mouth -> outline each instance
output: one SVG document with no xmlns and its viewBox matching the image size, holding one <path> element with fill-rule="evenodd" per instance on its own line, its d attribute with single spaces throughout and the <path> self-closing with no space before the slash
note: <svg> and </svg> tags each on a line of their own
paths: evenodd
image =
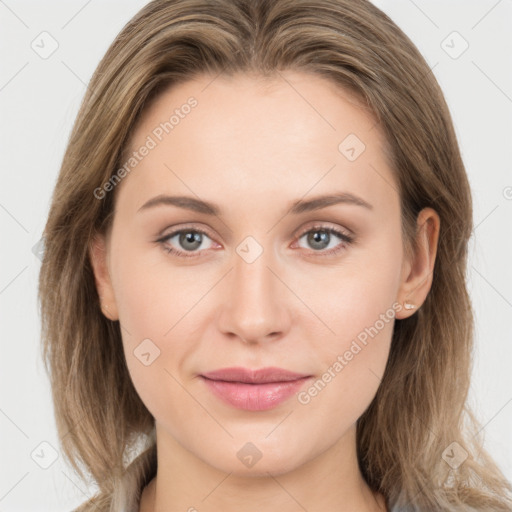
<svg viewBox="0 0 512 512">
<path fill-rule="evenodd" d="M 303 386 L 312 376 L 308 374 L 302 374 L 290 371 L 282 368 L 270 367 L 254 370 L 238 367 L 226 368 L 205 373 L 200 376 L 212 393 L 224 402 L 236 408 L 251 411 L 264 411 L 275 407 L 287 400 Z"/>
<path fill-rule="evenodd" d="M 293 372 L 282 368 L 274 367 L 267 367 L 255 370 L 241 367 L 233 367 L 229 368 L 225 368 L 201 374 L 202 377 L 212 380 L 219 380 L 229 382 L 236 382 L 252 384 L 259 384 L 285 382 L 295 381 L 310 376 L 310 375 Z"/>
</svg>

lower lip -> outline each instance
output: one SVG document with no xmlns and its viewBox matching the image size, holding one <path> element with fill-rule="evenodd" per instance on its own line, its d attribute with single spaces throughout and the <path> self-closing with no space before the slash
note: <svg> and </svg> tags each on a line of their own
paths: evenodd
<svg viewBox="0 0 512 512">
<path fill-rule="evenodd" d="M 252 384 L 237 382 L 230 382 L 218 380 L 213 380 L 202 377 L 203 380 L 215 395 L 227 403 L 239 409 L 251 411 L 261 411 L 271 409 L 285 401 L 298 391 L 309 377 L 287 382 L 276 382 L 261 384 Z"/>
</svg>

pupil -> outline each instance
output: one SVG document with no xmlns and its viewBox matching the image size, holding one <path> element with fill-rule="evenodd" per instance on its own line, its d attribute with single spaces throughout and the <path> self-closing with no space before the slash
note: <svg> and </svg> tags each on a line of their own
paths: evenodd
<svg viewBox="0 0 512 512">
<path fill-rule="evenodd" d="M 328 244 L 329 238 L 329 233 L 328 233 L 324 231 L 317 231 L 312 233 L 309 237 L 309 241 L 313 247 L 323 249 L 321 248 L 325 248 Z M 327 242 L 327 244 L 324 243 Z"/>
<path fill-rule="evenodd" d="M 195 249 L 201 245 L 201 233 L 193 232 L 188 232 L 183 235 L 181 235 L 180 239 L 180 243 L 186 248 L 191 249 Z M 192 244 L 192 247 L 186 247 L 188 243 Z"/>
</svg>

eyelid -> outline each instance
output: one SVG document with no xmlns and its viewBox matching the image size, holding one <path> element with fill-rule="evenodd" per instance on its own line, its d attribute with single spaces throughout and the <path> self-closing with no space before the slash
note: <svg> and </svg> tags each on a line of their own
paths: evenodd
<svg viewBox="0 0 512 512">
<path fill-rule="evenodd" d="M 192 231 L 197 232 L 203 234 L 207 236 L 214 242 L 218 244 L 216 241 L 216 236 L 214 236 L 208 228 L 204 227 L 200 227 L 196 224 L 192 223 L 185 223 L 185 224 L 172 227 L 167 227 L 158 234 L 156 240 L 157 242 L 168 239 L 184 231 Z"/>
<path fill-rule="evenodd" d="M 215 239 L 211 234 L 207 228 L 199 227 L 194 224 L 185 224 L 178 227 L 173 227 L 167 234 L 166 231 L 170 228 L 168 227 L 161 231 L 157 236 L 155 242 L 163 245 L 168 240 L 183 232 L 191 231 L 199 233 L 207 236 L 214 244 L 218 244 Z M 195 254 L 199 254 L 205 251 L 204 249 L 200 251 L 188 251 L 189 255 L 192 256 Z M 172 248 L 174 252 L 188 252 L 177 249 Z"/>
<path fill-rule="evenodd" d="M 294 239 L 293 244 L 296 244 L 303 236 L 312 231 L 323 231 L 337 236 L 341 241 L 336 247 L 328 250 L 316 251 L 312 249 L 307 250 L 308 255 L 323 256 L 329 256 L 334 255 L 343 250 L 347 245 L 351 245 L 355 240 L 355 235 L 351 230 L 337 225 L 331 225 L 330 223 L 321 221 L 313 221 L 313 223 L 300 228 L 300 230 L 296 230 L 292 235 Z M 183 232 L 192 231 L 206 235 L 213 243 L 218 244 L 207 228 L 198 227 L 194 223 L 190 223 L 174 228 L 168 233 L 164 233 L 168 228 L 164 229 L 155 241 L 163 246 L 167 240 Z M 164 249 L 169 253 L 173 253 L 178 257 L 200 257 L 202 253 L 210 249 L 205 249 L 198 251 L 186 251 L 173 248 L 171 249 Z"/>
<path fill-rule="evenodd" d="M 337 231 L 349 238 L 354 238 L 354 233 L 347 228 L 327 222 L 317 221 L 313 221 L 313 223 L 309 224 L 304 227 L 297 230 L 293 233 L 293 238 L 301 238 L 305 234 L 312 230 L 331 230 Z"/>
<path fill-rule="evenodd" d="M 352 231 L 338 226 L 335 227 L 323 222 L 317 223 L 307 226 L 300 231 L 298 236 L 293 235 L 295 240 L 293 243 L 292 247 L 295 247 L 299 242 L 302 237 L 311 232 L 320 231 L 326 232 L 337 237 L 340 241 L 335 247 L 327 250 L 316 251 L 312 249 L 307 249 L 303 257 L 308 258 L 312 257 L 317 258 L 328 258 L 337 257 L 349 247 L 355 243 L 356 237 Z"/>
</svg>

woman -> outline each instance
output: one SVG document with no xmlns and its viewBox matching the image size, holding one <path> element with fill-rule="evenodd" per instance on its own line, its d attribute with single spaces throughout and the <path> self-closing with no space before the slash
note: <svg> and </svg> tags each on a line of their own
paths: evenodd
<svg viewBox="0 0 512 512">
<path fill-rule="evenodd" d="M 92 78 L 66 151 L 45 230 L 45 250 L 40 279 L 45 360 L 51 377 L 57 423 L 63 449 L 76 471 L 93 476 L 100 492 L 79 510 L 129 511 L 186 510 L 337 510 L 511 510 L 510 486 L 476 437 L 479 427 L 467 405 L 474 323 L 465 278 L 468 240 L 472 229 L 471 194 L 449 112 L 434 76 L 414 45 L 386 15 L 366 0 L 214 0 L 155 0 L 140 11 L 116 38 Z"/>
</svg>

